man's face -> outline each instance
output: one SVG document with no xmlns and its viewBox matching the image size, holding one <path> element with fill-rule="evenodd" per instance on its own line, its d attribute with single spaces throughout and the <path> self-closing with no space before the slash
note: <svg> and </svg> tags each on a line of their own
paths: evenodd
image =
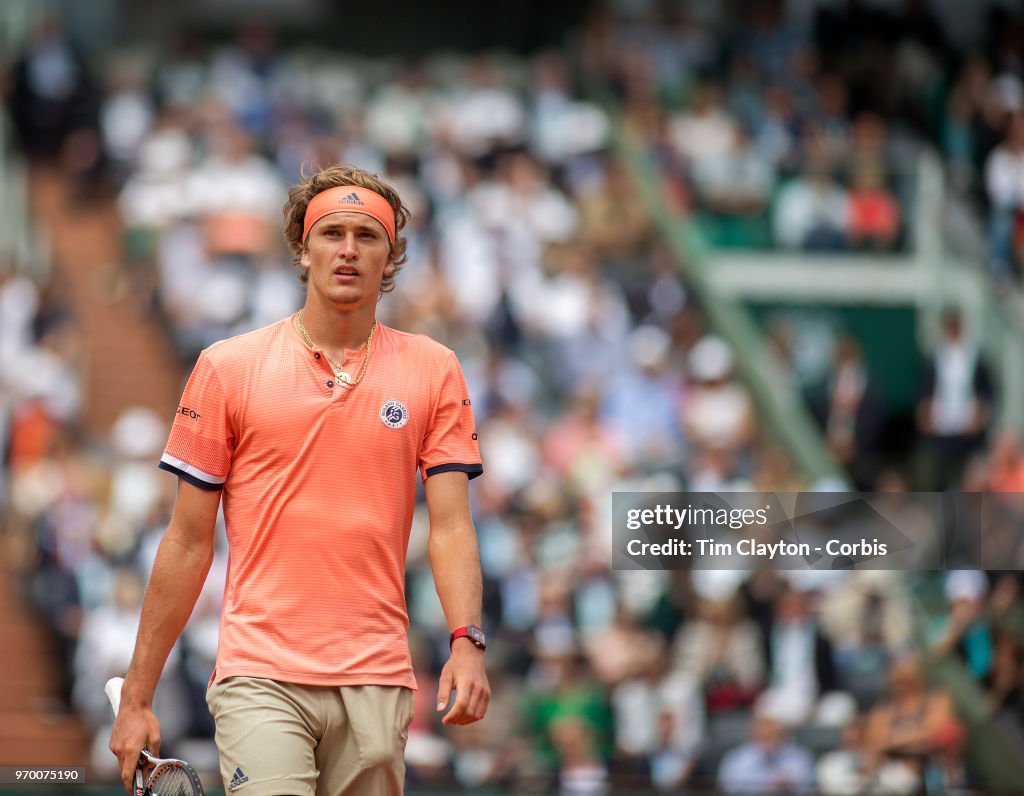
<svg viewBox="0 0 1024 796">
<path fill-rule="evenodd" d="M 804 594 L 795 590 L 791 590 L 784 593 L 779 599 L 776 604 L 776 615 L 778 619 L 784 623 L 793 622 L 799 622 L 805 619 L 807 612 L 806 598 Z"/>
<path fill-rule="evenodd" d="M 889 671 L 890 687 L 894 695 L 900 695 L 920 691 L 921 684 L 920 671 L 916 663 L 911 659 L 893 664 Z"/>
<path fill-rule="evenodd" d="M 961 318 L 957 315 L 950 315 L 944 319 L 943 326 L 944 337 L 951 342 L 956 342 L 960 340 L 963 332 L 963 327 Z"/>
<path fill-rule="evenodd" d="M 782 723 L 768 716 L 760 715 L 753 718 L 752 735 L 755 742 L 770 749 L 778 749 L 786 739 L 786 729 Z"/>
<path fill-rule="evenodd" d="M 382 278 L 390 272 L 390 243 L 383 226 L 373 218 L 365 214 L 352 212 L 339 212 L 325 216 L 314 224 L 307 239 L 306 249 L 301 258 L 301 265 L 308 270 L 310 291 L 315 291 L 337 306 L 353 308 L 377 301 Z"/>
</svg>

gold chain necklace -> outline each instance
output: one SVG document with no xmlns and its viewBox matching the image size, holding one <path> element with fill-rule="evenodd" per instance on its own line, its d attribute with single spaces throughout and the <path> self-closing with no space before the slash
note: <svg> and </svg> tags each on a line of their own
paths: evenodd
<svg viewBox="0 0 1024 796">
<path fill-rule="evenodd" d="M 314 343 L 304 325 L 299 311 L 294 314 L 299 329 L 306 343 L 311 350 L 321 350 L 329 365 L 333 370 L 338 383 L 350 388 L 357 386 L 362 380 L 366 372 L 371 350 L 371 341 L 377 325 L 375 320 L 364 342 L 365 348 L 363 361 L 358 375 L 354 381 L 349 374 L 344 371 L 342 367 L 334 364 L 327 355 L 325 351 Z"/>
</svg>

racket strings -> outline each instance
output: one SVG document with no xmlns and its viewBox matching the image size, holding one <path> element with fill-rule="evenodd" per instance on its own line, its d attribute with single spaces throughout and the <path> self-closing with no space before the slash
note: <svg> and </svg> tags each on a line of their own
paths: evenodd
<svg viewBox="0 0 1024 796">
<path fill-rule="evenodd" d="M 152 796 L 203 796 L 203 791 L 196 774 L 184 765 L 160 765 L 152 773 L 147 783 L 146 794 L 152 794 Z"/>
</svg>

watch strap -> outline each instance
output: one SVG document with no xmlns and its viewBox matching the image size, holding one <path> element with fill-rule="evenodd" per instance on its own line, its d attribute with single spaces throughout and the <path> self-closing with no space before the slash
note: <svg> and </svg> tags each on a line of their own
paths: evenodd
<svg viewBox="0 0 1024 796">
<path fill-rule="evenodd" d="M 484 635 L 482 630 L 475 626 L 464 626 L 455 629 L 450 635 L 449 642 L 450 650 L 456 639 L 461 638 L 467 638 L 478 648 L 482 650 L 486 650 L 486 643 L 484 640 Z"/>
</svg>

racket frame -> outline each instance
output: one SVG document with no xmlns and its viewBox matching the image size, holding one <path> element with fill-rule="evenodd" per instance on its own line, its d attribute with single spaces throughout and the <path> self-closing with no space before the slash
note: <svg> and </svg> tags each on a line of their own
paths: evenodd
<svg viewBox="0 0 1024 796">
<path fill-rule="evenodd" d="M 194 796 L 204 796 L 203 788 L 198 776 L 190 764 L 183 760 L 172 758 L 159 758 L 153 755 L 145 746 L 141 751 L 134 775 L 134 796 L 150 796 L 153 784 L 162 776 L 167 768 L 183 768 L 193 785 Z M 118 676 L 107 681 L 104 689 L 113 709 L 116 718 L 119 711 L 121 692 L 124 680 Z M 154 767 L 147 778 L 143 772 L 146 765 Z"/>
</svg>

